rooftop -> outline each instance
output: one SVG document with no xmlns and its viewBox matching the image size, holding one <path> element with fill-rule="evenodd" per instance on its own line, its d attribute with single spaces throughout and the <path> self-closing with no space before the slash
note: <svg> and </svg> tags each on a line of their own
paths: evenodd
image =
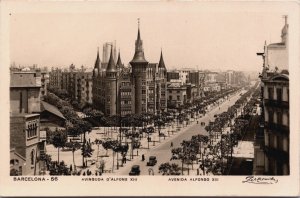
<svg viewBox="0 0 300 198">
<path fill-rule="evenodd" d="M 45 110 L 63 119 L 66 119 L 60 111 L 54 106 L 44 101 L 41 101 L 41 111 L 45 111 Z"/>
</svg>

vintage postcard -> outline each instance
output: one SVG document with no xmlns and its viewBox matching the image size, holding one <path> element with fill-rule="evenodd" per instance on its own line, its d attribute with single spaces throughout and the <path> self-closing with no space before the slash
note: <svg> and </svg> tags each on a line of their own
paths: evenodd
<svg viewBox="0 0 300 198">
<path fill-rule="evenodd" d="M 300 75 L 299 54 L 300 17 L 299 1 L 89 1 L 1 1 L 1 68 L 1 122 L 0 145 L 1 149 L 0 196 L 235 196 L 300 196 L 299 191 L 299 79 Z"/>
</svg>

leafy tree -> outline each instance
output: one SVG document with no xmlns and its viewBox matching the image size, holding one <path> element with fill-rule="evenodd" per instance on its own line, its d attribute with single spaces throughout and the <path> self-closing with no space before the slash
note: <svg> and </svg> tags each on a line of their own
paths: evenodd
<svg viewBox="0 0 300 198">
<path fill-rule="evenodd" d="M 111 147 L 110 142 L 111 141 L 107 140 L 102 142 L 102 146 L 106 151 L 106 156 L 108 156 L 108 151 Z"/>
<path fill-rule="evenodd" d="M 73 163 L 75 169 L 76 169 L 75 158 L 74 154 L 76 150 L 80 149 L 81 146 L 80 143 L 76 142 L 67 142 L 65 145 L 65 147 L 67 147 L 72 149 Z"/>
<path fill-rule="evenodd" d="M 54 147 L 58 149 L 58 164 L 59 162 L 59 149 L 65 147 L 65 145 L 67 141 L 67 137 L 66 132 L 62 130 L 57 130 L 57 128 L 53 137 L 52 142 L 54 146 Z"/>
<path fill-rule="evenodd" d="M 59 163 L 57 162 L 51 162 L 49 166 L 49 169 L 50 175 L 71 175 L 69 168 L 67 168 L 67 167 L 64 162 L 65 161 L 63 161 Z"/>
<path fill-rule="evenodd" d="M 86 158 L 90 158 L 91 157 L 94 150 L 93 150 L 90 142 L 86 141 L 86 140 L 85 138 L 81 149 L 82 153 L 82 163 L 84 168 L 86 165 L 84 162 L 85 157 Z"/>
<path fill-rule="evenodd" d="M 159 166 L 159 173 L 162 173 L 162 175 L 180 175 L 180 169 L 178 165 L 174 163 L 170 164 L 169 162 L 165 163 L 164 163 Z"/>
</svg>

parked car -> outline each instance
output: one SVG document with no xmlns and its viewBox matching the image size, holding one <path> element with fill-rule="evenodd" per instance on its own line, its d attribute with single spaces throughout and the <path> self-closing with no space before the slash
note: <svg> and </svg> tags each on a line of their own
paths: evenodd
<svg viewBox="0 0 300 198">
<path fill-rule="evenodd" d="M 150 156 L 149 159 L 148 163 L 147 161 L 147 166 L 154 166 L 157 162 L 156 156 Z"/>
<path fill-rule="evenodd" d="M 129 175 L 140 175 L 140 166 L 138 165 L 133 165 L 131 168 L 131 172 L 130 170 Z"/>
</svg>

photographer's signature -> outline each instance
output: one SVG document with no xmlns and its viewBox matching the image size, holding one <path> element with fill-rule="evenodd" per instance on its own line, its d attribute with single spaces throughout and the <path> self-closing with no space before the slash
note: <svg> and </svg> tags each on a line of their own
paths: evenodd
<svg viewBox="0 0 300 198">
<path fill-rule="evenodd" d="M 276 177 L 271 176 L 267 177 L 269 176 L 247 176 L 243 182 L 242 180 L 242 183 L 246 183 L 259 184 L 274 184 L 278 182 L 278 179 L 274 178 Z"/>
</svg>

